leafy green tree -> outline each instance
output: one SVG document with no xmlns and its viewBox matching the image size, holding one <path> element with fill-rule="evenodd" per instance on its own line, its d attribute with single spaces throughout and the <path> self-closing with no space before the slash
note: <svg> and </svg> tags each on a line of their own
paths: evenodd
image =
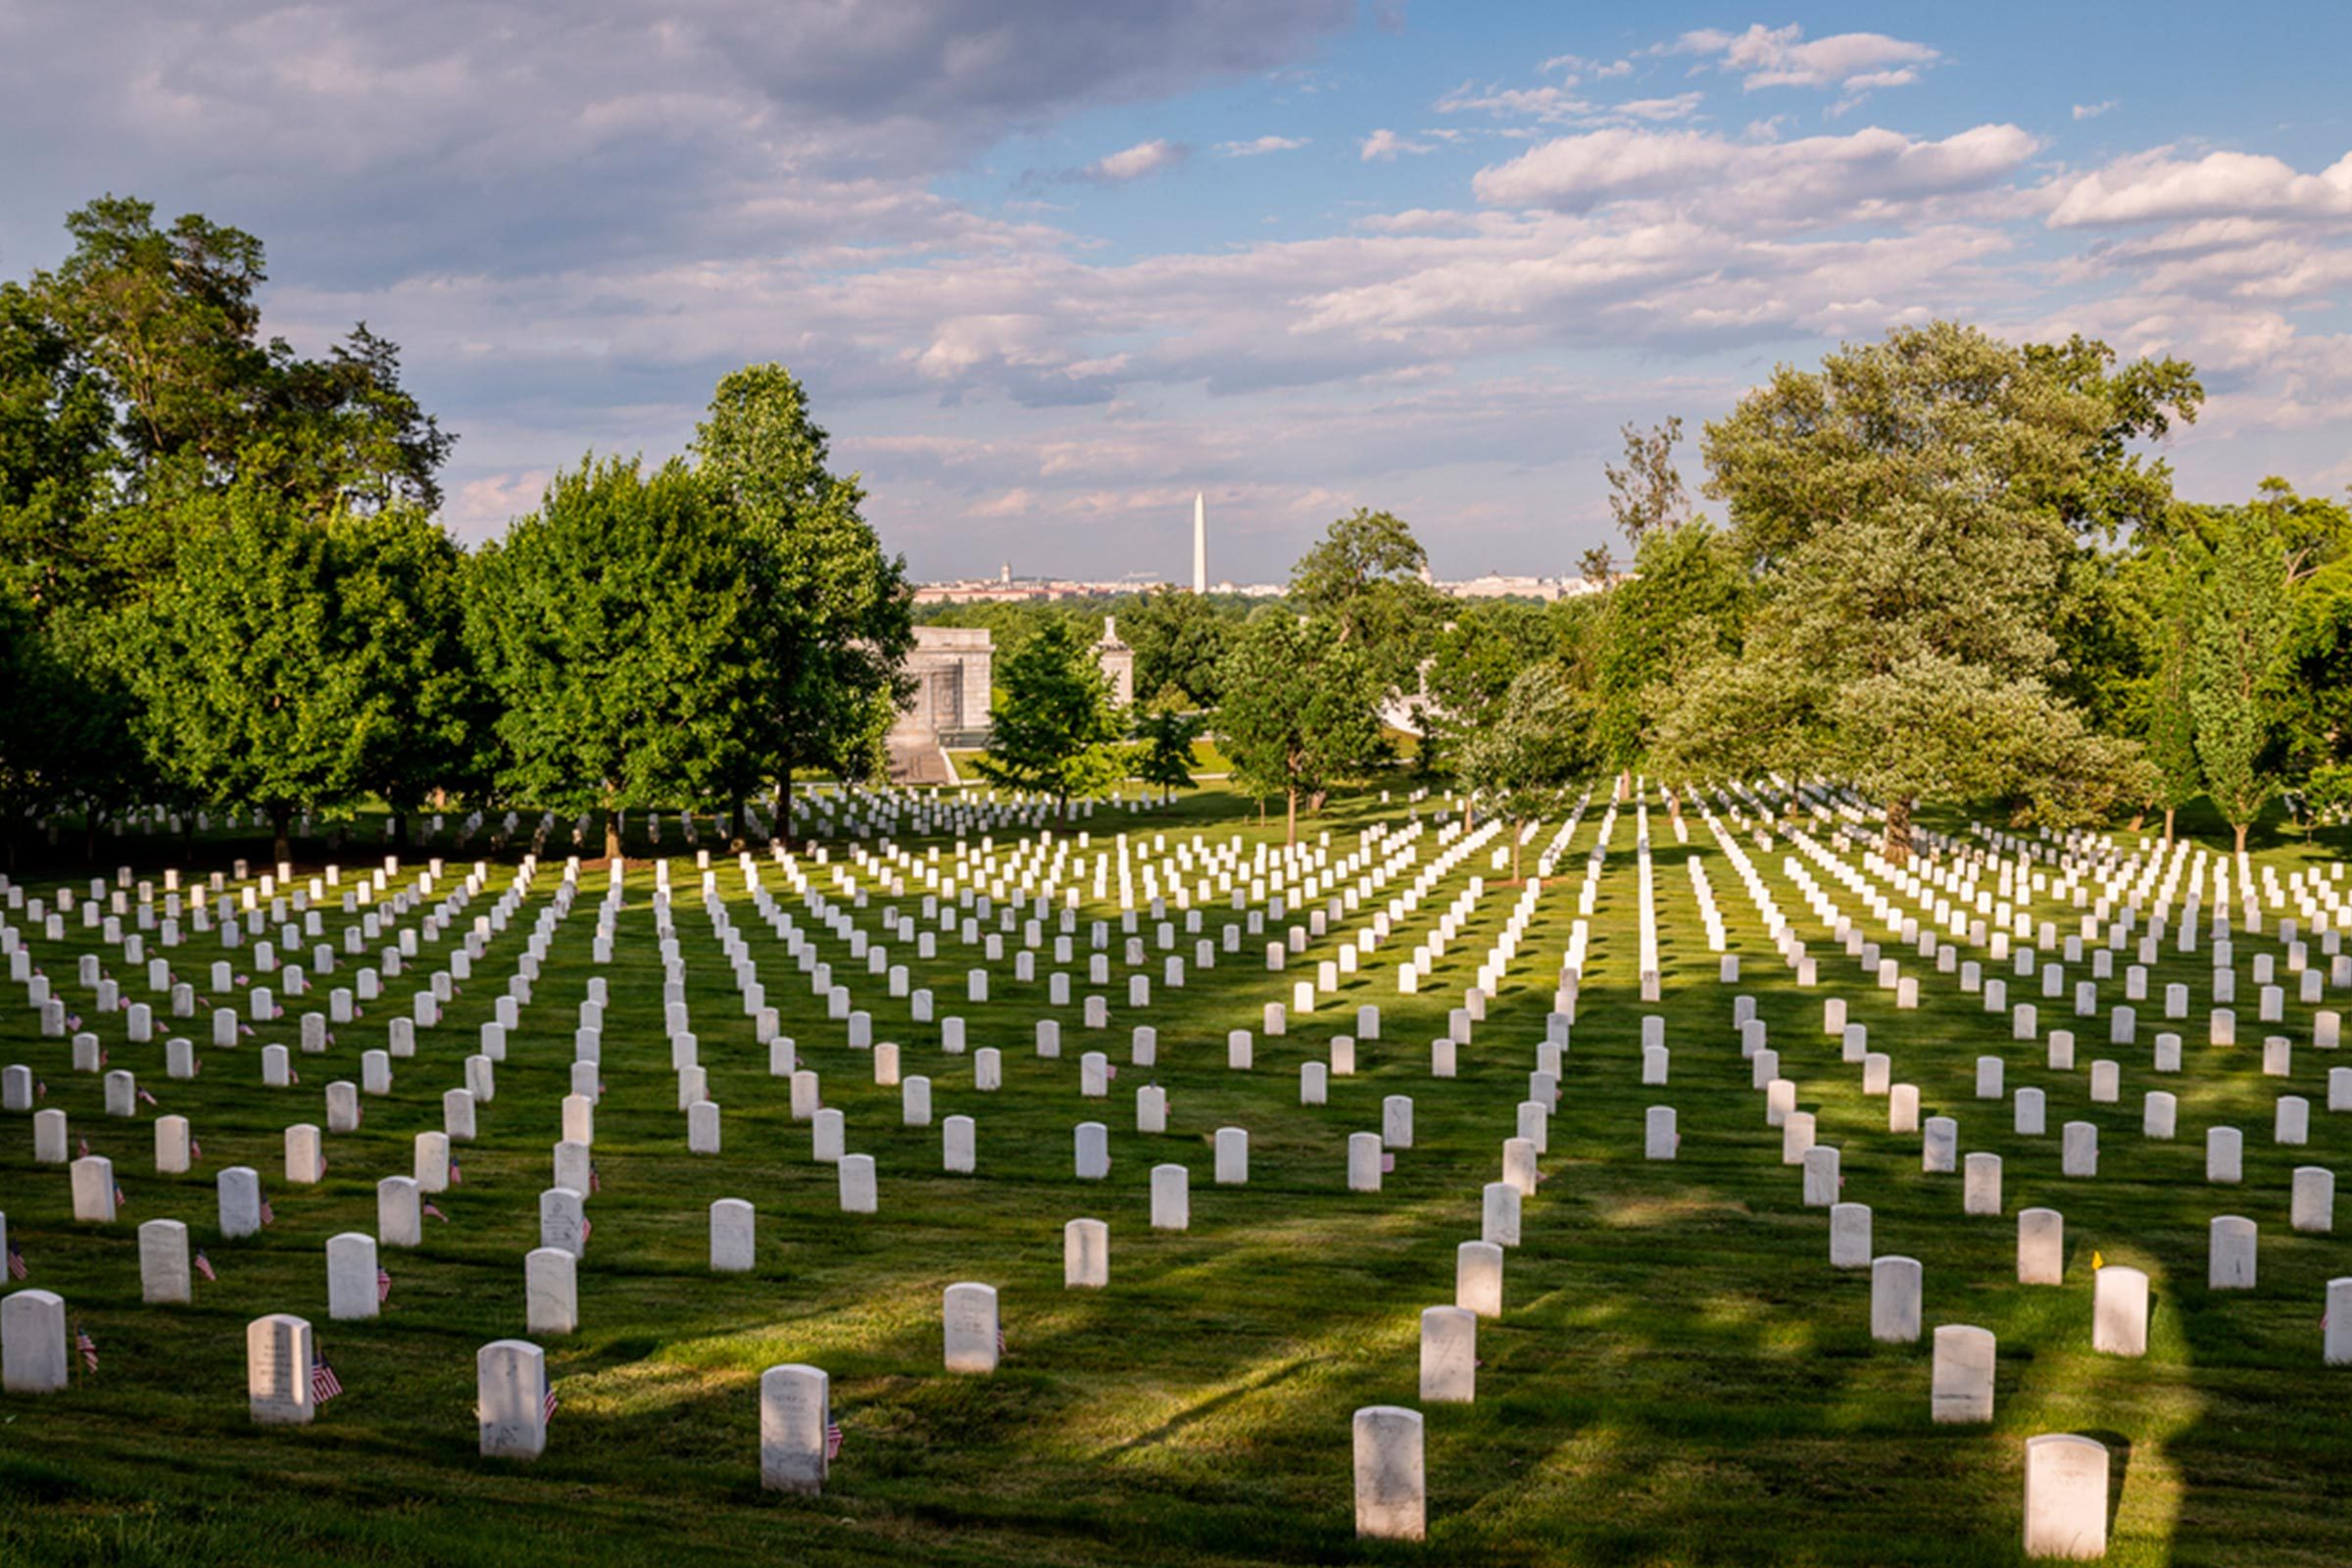
<svg viewBox="0 0 2352 1568">
<path fill-rule="evenodd" d="M 0 282 L 0 564 L 17 573 L 31 606 L 86 605 L 112 597 L 101 589 L 112 572 L 113 543 L 104 522 L 114 459 L 111 439 L 114 416 L 103 384 L 31 291 L 15 282 Z"/>
<path fill-rule="evenodd" d="M 1923 796 L 1964 800 L 1996 793 L 2022 802 L 2019 814 L 2060 821 L 2148 782 L 2135 747 L 2095 734 L 2050 685 L 2064 664 L 2049 622 L 2076 541 L 2071 510 L 2111 427 L 2113 405 L 2034 356 L 1969 328 L 1941 322 L 1831 354 L 1817 373 L 1785 368 L 1705 431 L 1711 494 L 1731 504 L 1731 546 L 1757 587 L 1741 654 L 1692 670 L 1656 739 L 1660 760 L 1684 772 L 1765 767 L 1836 771 L 1884 800 L 1888 858 L 1908 858 L 1913 810 Z"/>
<path fill-rule="evenodd" d="M 1002 786 L 1049 793 L 1066 817 L 1069 800 L 1110 793 L 1126 770 L 1120 748 L 1121 728 L 1111 704 L 1109 686 L 1086 636 L 1067 621 L 1049 624 L 997 668 L 1003 695 L 993 713 L 993 728 L 985 755 L 975 762 L 983 776 Z"/>
<path fill-rule="evenodd" d="M 1740 641 L 1745 584 L 1725 539 L 1702 519 L 1645 534 L 1639 545 L 1636 574 L 1609 591 L 1603 603 L 1593 676 L 1592 725 L 1600 760 L 1624 778 L 1645 764 L 1650 737 L 1661 710 L 1671 702 L 1678 677 L 1703 660 L 1736 652 Z"/>
<path fill-rule="evenodd" d="M 1423 671 L 1423 689 L 1428 700 L 1422 710 L 1423 737 L 1418 761 L 1423 772 L 1437 772 L 1454 756 L 1463 740 L 1475 732 L 1523 668 L 1549 656 L 1549 629 L 1544 611 L 1534 605 L 1499 600 L 1467 605 L 1437 634 Z"/>
<path fill-rule="evenodd" d="M 172 576 L 130 613 L 140 734 L 165 774 L 203 800 L 257 805 L 270 819 L 276 859 L 291 858 L 290 822 L 298 807 L 337 807 L 356 794 L 368 734 L 384 710 L 407 695 L 368 680 L 367 627 L 344 611 L 333 527 L 275 493 L 245 482 L 220 495 L 184 503 L 187 525 Z"/>
<path fill-rule="evenodd" d="M 247 479 L 297 500 L 314 514 L 373 510 L 402 500 L 432 511 L 441 501 L 436 476 L 454 441 L 400 384 L 397 347 L 360 324 L 322 360 L 304 360 L 281 339 L 263 340 L 257 291 L 267 276 L 264 245 L 255 235 L 191 214 L 159 228 L 152 203 L 109 195 L 68 216 L 74 250 L 55 270 L 35 274 L 27 291 L 114 409 L 122 496 L 106 523 L 118 592 L 135 591 L 168 564 L 176 546 L 177 499 Z"/>
<path fill-rule="evenodd" d="M 622 854 L 622 813 L 689 796 L 705 776 L 712 754 L 743 719 L 726 663 L 752 594 L 734 526 L 719 516 L 705 483 L 679 460 L 648 472 L 639 460 L 590 459 L 552 479 L 538 509 L 481 551 L 467 578 L 466 634 L 498 709 L 501 784 L 520 798 L 556 810 L 604 812 L 608 858 Z"/>
<path fill-rule="evenodd" d="M 1580 695 L 1556 664 L 1541 663 L 1527 667 L 1513 680 L 1495 710 L 1462 747 L 1458 773 L 1474 800 L 1511 826 L 1512 880 L 1520 880 L 1524 831 L 1528 823 L 1564 810 L 1592 760 Z"/>
<path fill-rule="evenodd" d="M 1630 422 L 1621 428 L 1624 450 L 1623 465 L 1604 465 L 1612 518 L 1636 555 L 1650 537 L 1671 532 L 1691 517 L 1690 499 L 1672 455 L 1681 438 L 1683 422 L 1675 416 L 1645 432 Z"/>
<path fill-rule="evenodd" d="M 1406 523 L 1390 514 L 1360 509 L 1331 523 L 1325 537 L 1294 565 L 1290 596 L 1298 610 L 1329 621 L 1339 639 L 1357 648 L 1385 686 L 1396 691 L 1417 687 L 1416 669 L 1444 617 L 1445 601 L 1426 580 L 1428 557 Z"/>
<path fill-rule="evenodd" d="M 1333 621 L 1316 620 L 1303 624 L 1293 614 L 1276 611 L 1251 618 L 1229 652 L 1224 679 L 1226 698 L 1216 717 L 1222 742 L 1237 781 L 1250 793 L 1285 798 L 1287 842 L 1296 843 L 1298 808 L 1303 797 L 1314 810 L 1334 783 L 1362 773 L 1382 744 L 1377 709 L 1383 685 L 1358 645 L 1344 638 Z"/>
<path fill-rule="evenodd" d="M 1221 696 L 1219 670 L 1228 639 L 1229 623 L 1205 596 L 1161 589 L 1143 595 L 1118 616 L 1123 636 L 1135 652 L 1135 694 L 1146 702 L 1170 694 L 1196 710 L 1213 708 Z"/>
<path fill-rule="evenodd" d="M 2190 694 L 2196 750 L 2212 801 L 2234 831 L 2236 852 L 2244 854 L 2249 829 L 2277 787 L 2274 753 L 2278 689 L 2291 623 L 2287 605 L 2289 561 L 2286 546 L 2260 516 L 2243 515 L 2221 530 L 2200 597 L 2194 679 Z"/>
<path fill-rule="evenodd" d="M 2143 660 L 2149 672 L 2140 684 L 2138 727 L 2156 784 L 2155 802 L 2164 811 L 2166 844 L 2174 843 L 2178 811 L 2206 792 L 2196 748 L 2192 694 L 2195 681 L 2205 549 L 2192 534 L 2154 539 L 2136 577 L 2146 604 L 2142 639 L 2148 645 Z"/>
<path fill-rule="evenodd" d="M 1194 746 L 1205 722 L 1200 714 L 1186 712 L 1178 705 L 1164 700 L 1137 708 L 1134 728 L 1137 744 L 1134 750 L 1133 772 L 1146 783 L 1159 789 L 1179 790 L 1193 788 Z"/>
<path fill-rule="evenodd" d="M 465 631 L 466 558 L 436 520 L 404 503 L 372 514 L 343 514 L 331 524 L 341 560 L 339 613 L 356 624 L 364 683 L 370 691 L 397 693 L 396 701 L 371 706 L 357 783 L 382 800 L 391 811 L 394 842 L 407 844 L 411 818 L 439 791 L 478 795 L 488 786 L 495 766 L 492 710 Z"/>
<path fill-rule="evenodd" d="M 913 638 L 904 558 L 888 556 L 860 510 L 865 495 L 857 476 L 831 472 L 828 434 L 811 419 L 804 387 L 783 366 L 748 366 L 721 379 L 694 446 L 699 471 L 741 542 L 754 590 L 724 672 L 741 715 L 712 751 L 712 774 L 729 799 L 731 829 L 740 837 L 740 801 L 763 781 L 773 781 L 776 831 L 789 839 L 794 769 L 817 767 L 854 780 L 879 772 L 883 736 L 909 694 L 902 668 Z"/>
</svg>

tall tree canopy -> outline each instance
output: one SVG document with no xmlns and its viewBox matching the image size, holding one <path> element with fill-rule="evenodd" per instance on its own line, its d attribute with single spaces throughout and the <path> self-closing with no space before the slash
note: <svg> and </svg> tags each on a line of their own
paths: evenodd
<svg viewBox="0 0 2352 1568">
<path fill-rule="evenodd" d="M 268 812 L 278 860 L 290 858 L 290 820 L 297 808 L 341 806 L 357 792 L 370 738 L 408 692 L 370 679 L 369 627 L 345 599 L 346 565 L 329 519 L 314 516 L 274 491 L 247 482 L 194 504 L 201 525 L 185 535 L 171 577 L 132 612 L 140 731 L 169 777 L 200 800 L 253 805 Z"/>
<path fill-rule="evenodd" d="M 1579 695 L 1556 663 L 1538 663 L 1523 670 L 1511 683 L 1490 717 L 1463 745 L 1459 772 L 1462 783 L 1475 802 L 1511 826 L 1512 879 L 1520 879 L 1526 824 L 1565 809 L 1593 759 Z"/>
<path fill-rule="evenodd" d="M 1048 793 L 1066 815 L 1069 800 L 1106 794 L 1126 773 L 1121 725 L 1111 704 L 1109 685 L 1091 642 L 1069 621 L 1051 622 L 997 668 L 1001 691 L 986 753 L 976 763 L 983 776 L 1003 786 Z"/>
<path fill-rule="evenodd" d="M 713 758 L 741 720 L 738 690 L 712 673 L 726 669 L 725 652 L 740 639 L 752 590 L 741 571 L 733 527 L 716 515 L 708 488 L 681 460 L 647 471 L 641 462 L 590 458 L 551 479 L 540 506 L 481 552 L 467 581 L 466 627 L 498 710 L 502 784 L 524 801 L 564 811 L 604 810 L 608 858 L 621 854 L 621 812 L 695 794 L 711 776 Z"/>
<path fill-rule="evenodd" d="M 810 416 L 805 390 L 785 367 L 768 363 L 734 371 L 720 382 L 694 445 L 699 473 L 739 541 L 752 591 L 723 673 L 742 719 L 717 740 L 712 764 L 732 807 L 763 782 L 774 781 L 777 832 L 790 833 L 792 771 L 807 766 L 860 780 L 880 771 L 882 739 L 906 694 L 901 671 L 911 642 L 910 598 L 903 558 L 886 555 L 860 509 L 865 495 L 857 476 L 831 472 L 828 435 Z"/>
<path fill-rule="evenodd" d="M 1682 771 L 1769 767 L 1836 770 L 1885 800 L 1888 855 L 1907 857 L 1912 809 L 1922 797 L 2014 796 L 2045 820 L 2071 820 L 2147 783 L 2134 748 L 2094 734 L 2050 686 L 2065 666 L 2049 624 L 2077 536 L 2071 509 L 2106 453 L 2114 406 L 2056 363 L 1966 327 L 1939 322 L 1830 355 L 1818 372 L 1785 368 L 1705 431 L 1710 493 L 1731 506 L 1732 547 L 1757 583 L 1759 600 L 1740 656 L 1693 673 L 1687 696 L 1660 726 L 1660 750 Z"/>
<path fill-rule="evenodd" d="M 1220 738 L 1237 782 L 1250 793 L 1284 797 L 1288 841 L 1296 843 L 1298 812 L 1302 800 L 1314 809 L 1332 785 L 1360 773 L 1378 753 L 1382 738 L 1376 710 L 1383 685 L 1357 645 L 1345 639 L 1331 620 L 1306 620 L 1271 608 L 1251 618 L 1229 652 L 1225 680 L 1227 696 L 1218 715 Z"/>
<path fill-rule="evenodd" d="M 1297 609 L 1327 621 L 1337 638 L 1355 647 L 1387 688 L 1408 690 L 1416 686 L 1415 670 L 1445 614 L 1446 603 L 1426 580 L 1428 556 L 1405 522 L 1390 514 L 1361 509 L 1332 523 L 1323 538 L 1294 565 L 1290 594 Z"/>
<path fill-rule="evenodd" d="M 1220 666 L 1229 637 L 1230 622 L 1205 596 L 1163 589 L 1144 594 L 1118 616 L 1122 634 L 1135 652 L 1134 694 L 1141 703 L 1168 697 L 1196 709 L 1214 708 L 1221 695 Z"/>
<path fill-rule="evenodd" d="M 1600 761 L 1623 775 L 1644 766 L 1659 714 L 1672 703 L 1682 675 L 1709 660 L 1736 653 L 1741 643 L 1746 584 L 1726 537 L 1702 519 L 1642 536 L 1638 547 L 1636 574 L 1612 588 L 1603 598 L 1592 679 L 1593 738 Z"/>
</svg>

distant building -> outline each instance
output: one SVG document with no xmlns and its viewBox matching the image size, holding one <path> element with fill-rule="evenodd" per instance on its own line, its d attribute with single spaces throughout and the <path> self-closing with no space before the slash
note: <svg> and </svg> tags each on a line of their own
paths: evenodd
<svg viewBox="0 0 2352 1568">
<path fill-rule="evenodd" d="M 906 671 L 914 680 L 914 694 L 894 731 L 929 731 L 938 736 L 987 727 L 993 682 L 993 639 L 989 629 L 919 625 L 913 627 L 914 645 L 906 660 Z"/>
<path fill-rule="evenodd" d="M 1135 653 L 1132 647 L 1118 638 L 1115 627 L 1115 617 L 1105 616 L 1103 638 L 1095 645 L 1095 652 L 1110 687 L 1113 706 L 1121 708 L 1131 706 L 1134 699 L 1134 670 Z"/>
</svg>

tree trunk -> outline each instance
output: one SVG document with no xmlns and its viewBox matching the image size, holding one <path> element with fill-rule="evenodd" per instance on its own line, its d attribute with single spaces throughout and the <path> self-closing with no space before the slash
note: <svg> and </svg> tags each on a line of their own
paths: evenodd
<svg viewBox="0 0 2352 1568">
<path fill-rule="evenodd" d="M 1913 801 L 1906 796 L 1889 800 L 1886 814 L 1886 827 L 1881 851 L 1890 862 L 1897 865 L 1907 864 L 1911 857 Z"/>
<path fill-rule="evenodd" d="M 740 854 L 747 845 L 743 823 L 744 800 L 743 792 L 738 789 L 730 792 L 726 823 L 730 854 Z"/>
<path fill-rule="evenodd" d="M 1295 845 L 1297 841 L 1297 811 L 1298 791 L 1295 784 L 1286 789 L 1286 844 Z"/>
<path fill-rule="evenodd" d="M 1523 836 L 1518 830 L 1515 823 L 1511 848 L 1511 860 L 1512 882 L 1517 883 L 1523 881 L 1521 869 L 1521 857 L 1523 846 Z"/>
<path fill-rule="evenodd" d="M 2176 808 L 2168 804 L 2165 808 L 2164 817 L 2164 842 L 2169 849 L 2175 842 Z"/>
<path fill-rule="evenodd" d="M 777 782 L 774 795 L 774 825 L 770 843 L 781 844 L 789 853 L 793 846 L 791 830 L 792 783 L 791 769 L 788 765 L 783 770 Z"/>
<path fill-rule="evenodd" d="M 606 842 L 606 860 L 618 861 L 623 856 L 622 816 L 620 808 L 613 802 L 613 792 L 608 792 L 605 812 Z"/>
<path fill-rule="evenodd" d="M 292 814 L 290 805 L 283 803 L 274 803 L 269 808 L 273 834 L 273 859 L 280 864 L 291 860 L 290 828 Z"/>
<path fill-rule="evenodd" d="M 1465 791 L 1463 802 L 1463 810 L 1462 827 L 1466 833 L 1473 826 L 1473 805 L 1470 795 Z"/>
<path fill-rule="evenodd" d="M 2247 840 L 2250 823 L 2246 822 L 2233 823 L 2236 854 L 2241 857 L 2246 854 Z"/>
<path fill-rule="evenodd" d="M 397 850 L 404 850 L 408 847 L 409 829 L 409 814 L 399 808 L 393 808 L 389 814 L 392 831 L 391 840 Z"/>
</svg>

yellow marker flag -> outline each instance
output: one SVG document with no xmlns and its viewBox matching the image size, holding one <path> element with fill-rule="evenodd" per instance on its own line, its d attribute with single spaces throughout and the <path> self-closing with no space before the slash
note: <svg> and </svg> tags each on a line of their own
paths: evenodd
<svg viewBox="0 0 2352 1568">
<path fill-rule="evenodd" d="M 2092 1260 L 2092 1266 L 2095 1271 L 2104 1267 L 2103 1256 L 2099 1251 L 2094 1250 Z"/>
</svg>

